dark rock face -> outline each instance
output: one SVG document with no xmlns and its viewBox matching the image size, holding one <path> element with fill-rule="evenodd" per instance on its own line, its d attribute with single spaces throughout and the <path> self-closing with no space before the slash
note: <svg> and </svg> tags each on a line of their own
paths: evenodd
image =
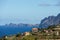
<svg viewBox="0 0 60 40">
<path fill-rule="evenodd" d="M 56 16 L 49 16 L 48 18 L 44 18 L 41 22 L 40 25 L 41 28 L 45 28 L 51 25 L 55 25 L 60 24 L 60 13 Z"/>
</svg>

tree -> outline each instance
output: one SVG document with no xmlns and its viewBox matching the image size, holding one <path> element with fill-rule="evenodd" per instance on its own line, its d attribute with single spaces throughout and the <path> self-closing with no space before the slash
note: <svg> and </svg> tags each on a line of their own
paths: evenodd
<svg viewBox="0 0 60 40">
<path fill-rule="evenodd" d="M 52 25 L 47 28 L 48 29 L 52 29 L 56 27 L 55 25 Z"/>
<path fill-rule="evenodd" d="M 22 35 L 19 33 L 15 36 L 18 37 Z"/>
</svg>

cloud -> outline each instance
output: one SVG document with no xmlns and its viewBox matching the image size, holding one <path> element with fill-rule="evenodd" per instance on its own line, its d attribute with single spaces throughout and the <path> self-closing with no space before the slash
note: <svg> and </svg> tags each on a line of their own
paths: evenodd
<svg viewBox="0 0 60 40">
<path fill-rule="evenodd" d="M 60 2 L 58 2 L 58 3 L 53 6 L 60 6 Z"/>
<path fill-rule="evenodd" d="M 60 0 L 58 0 L 58 1 L 54 3 L 55 2 L 51 3 L 41 3 L 37 5 L 41 6 L 60 6 Z"/>
<path fill-rule="evenodd" d="M 60 2 L 59 4 L 39 4 L 39 6 L 60 6 Z"/>
</svg>

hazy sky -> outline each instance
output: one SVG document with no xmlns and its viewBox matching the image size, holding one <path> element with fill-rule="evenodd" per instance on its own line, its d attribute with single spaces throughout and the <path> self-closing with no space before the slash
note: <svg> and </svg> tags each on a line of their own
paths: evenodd
<svg viewBox="0 0 60 40">
<path fill-rule="evenodd" d="M 49 16 L 54 15 L 58 15 L 56 14 L 60 13 L 60 0 L 0 0 L 0 24 L 4 24 L 13 23 L 24 23 L 35 24 L 39 24 L 42 19 Z"/>
</svg>

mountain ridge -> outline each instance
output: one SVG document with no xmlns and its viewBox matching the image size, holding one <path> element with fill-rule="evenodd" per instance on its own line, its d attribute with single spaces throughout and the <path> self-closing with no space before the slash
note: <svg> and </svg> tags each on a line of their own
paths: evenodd
<svg viewBox="0 0 60 40">
<path fill-rule="evenodd" d="M 41 21 L 41 22 L 39 26 L 41 28 L 45 28 L 51 25 L 55 25 L 60 24 L 60 13 L 56 16 L 51 16 L 47 17 L 42 20 Z"/>
</svg>

